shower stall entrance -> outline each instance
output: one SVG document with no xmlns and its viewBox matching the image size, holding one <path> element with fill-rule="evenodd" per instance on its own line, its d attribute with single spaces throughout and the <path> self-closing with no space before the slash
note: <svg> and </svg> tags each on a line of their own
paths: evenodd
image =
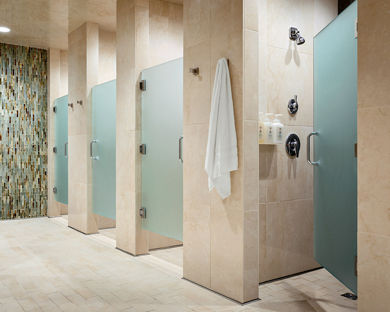
<svg viewBox="0 0 390 312">
<path fill-rule="evenodd" d="M 68 96 L 66 95 L 55 100 L 54 106 L 55 106 L 55 151 L 55 187 L 54 185 L 55 200 L 60 203 L 66 205 L 68 204 L 68 135 Z"/>
<path fill-rule="evenodd" d="M 92 160 L 92 199 L 93 213 L 114 220 L 116 219 L 116 79 L 99 85 L 92 88 L 92 139 L 90 143 L 90 156 Z"/>
<path fill-rule="evenodd" d="M 357 277 L 356 273 L 357 249 L 357 162 L 356 153 L 357 131 L 357 42 L 356 33 L 357 5 L 355 1 L 331 23 L 314 38 L 314 132 L 308 136 L 308 160 L 314 167 L 314 251 L 316 260 L 353 292 L 357 293 Z M 310 160 L 310 139 L 312 135 L 314 142 L 314 157 Z"/>
<path fill-rule="evenodd" d="M 182 135 L 183 127 L 183 59 L 181 58 L 146 69 L 142 73 L 141 87 L 142 91 L 142 109 L 141 142 L 140 151 L 142 155 L 142 205 L 141 212 L 143 216 L 142 225 L 144 229 L 172 239 L 182 241 L 183 211 L 183 139 Z"/>
</svg>

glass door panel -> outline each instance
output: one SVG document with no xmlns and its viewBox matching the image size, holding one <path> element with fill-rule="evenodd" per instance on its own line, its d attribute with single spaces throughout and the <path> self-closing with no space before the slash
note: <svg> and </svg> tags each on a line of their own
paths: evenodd
<svg viewBox="0 0 390 312">
<path fill-rule="evenodd" d="M 93 213 L 112 219 L 116 219 L 116 79 L 96 86 L 92 88 L 92 140 L 90 145 L 92 162 L 92 183 Z"/>
<path fill-rule="evenodd" d="M 55 157 L 55 188 L 56 186 L 55 200 L 59 202 L 68 205 L 68 96 L 64 96 L 55 100 L 55 107 L 56 111 L 55 116 L 55 146 L 56 150 Z"/>
<path fill-rule="evenodd" d="M 315 218 L 314 222 L 315 248 L 315 257 L 318 262 L 356 294 L 357 288 L 357 278 L 355 274 L 355 264 L 357 252 L 357 160 L 355 156 L 355 144 L 357 140 L 357 40 L 355 36 L 355 25 L 357 17 L 357 3 L 354 2 L 330 24 L 314 38 L 314 129 L 318 134 L 314 136 L 314 159 L 320 163 L 314 166 L 314 200 Z"/>
<path fill-rule="evenodd" d="M 145 153 L 142 157 L 142 205 L 146 210 L 146 216 L 142 224 L 144 229 L 178 240 L 182 240 L 182 214 L 183 170 L 181 157 L 182 153 L 182 129 L 183 119 L 182 115 L 183 97 L 183 59 L 177 59 L 142 71 L 142 78 L 146 83 L 146 90 L 142 92 L 142 143 L 146 146 Z"/>
</svg>

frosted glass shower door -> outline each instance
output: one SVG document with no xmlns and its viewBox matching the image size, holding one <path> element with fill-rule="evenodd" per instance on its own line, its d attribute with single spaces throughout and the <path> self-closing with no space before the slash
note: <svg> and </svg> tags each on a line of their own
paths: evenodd
<svg viewBox="0 0 390 312">
<path fill-rule="evenodd" d="M 93 213 L 112 219 L 116 219 L 116 79 L 96 86 L 92 88 L 92 140 L 90 144 L 90 155 L 92 159 L 92 197 Z"/>
<path fill-rule="evenodd" d="M 146 209 L 146 216 L 143 220 L 143 228 L 161 235 L 182 241 L 182 203 L 183 193 L 182 144 L 182 136 L 183 74 L 183 59 L 177 59 L 142 71 L 142 78 L 145 82 L 147 88 L 142 93 L 142 142 L 145 147 L 142 157 L 142 207 Z"/>
<path fill-rule="evenodd" d="M 55 113 L 55 147 L 56 151 L 55 156 L 55 186 L 56 190 L 55 195 L 55 200 L 59 202 L 68 205 L 68 96 L 63 96 L 63 97 L 56 99 L 54 104 L 56 112 Z"/>
<path fill-rule="evenodd" d="M 357 252 L 357 160 L 355 154 L 355 144 L 357 140 L 357 40 L 355 36 L 355 25 L 357 17 L 357 4 L 355 1 L 331 23 L 314 38 L 314 131 L 318 133 L 313 135 L 314 145 L 314 160 L 320 164 L 314 164 L 314 225 L 315 257 L 318 262 L 356 294 L 357 288 L 357 277 L 355 273 L 355 267 Z"/>
</svg>

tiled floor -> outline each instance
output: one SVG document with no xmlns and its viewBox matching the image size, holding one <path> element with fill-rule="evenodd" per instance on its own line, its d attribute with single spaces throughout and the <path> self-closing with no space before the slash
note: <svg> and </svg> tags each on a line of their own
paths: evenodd
<svg viewBox="0 0 390 312">
<path fill-rule="evenodd" d="M 245 305 L 240 305 L 212 292 L 181 279 L 182 270 L 180 266 L 170 262 L 169 250 L 179 255 L 180 249 L 167 249 L 163 258 L 153 255 L 138 257 L 132 257 L 115 249 L 115 242 L 107 236 L 100 234 L 86 236 L 67 227 L 64 218 L 41 218 L 26 220 L 4 221 L 0 222 L 0 311 L 156 311 L 183 312 L 192 311 L 301 312 L 356 311 L 356 301 L 351 301 L 340 296 L 346 289 L 324 270 L 320 270 L 260 286 L 259 291 L 261 300 Z"/>
</svg>

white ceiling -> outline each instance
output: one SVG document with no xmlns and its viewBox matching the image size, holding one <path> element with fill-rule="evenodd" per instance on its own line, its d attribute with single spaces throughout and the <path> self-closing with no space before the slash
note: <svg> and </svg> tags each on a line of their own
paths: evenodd
<svg viewBox="0 0 390 312">
<path fill-rule="evenodd" d="M 68 33 L 74 30 L 86 21 L 98 23 L 103 29 L 115 31 L 116 25 L 116 0 L 0 0 L 0 26 L 6 26 L 11 29 L 11 33 L 0 33 L 0 42 L 28 46 L 43 48 L 54 48 L 67 49 L 68 43 Z"/>
<path fill-rule="evenodd" d="M 0 42 L 12 44 L 42 48 L 51 48 L 67 49 L 68 43 L 68 33 L 71 32 L 87 21 L 98 23 L 103 30 L 115 31 L 116 27 L 116 0 L 0 0 L 0 26 L 5 26 L 11 29 L 11 33 L 0 33 Z M 173 3 L 182 4 L 184 0 L 166 0 Z"/>
</svg>

